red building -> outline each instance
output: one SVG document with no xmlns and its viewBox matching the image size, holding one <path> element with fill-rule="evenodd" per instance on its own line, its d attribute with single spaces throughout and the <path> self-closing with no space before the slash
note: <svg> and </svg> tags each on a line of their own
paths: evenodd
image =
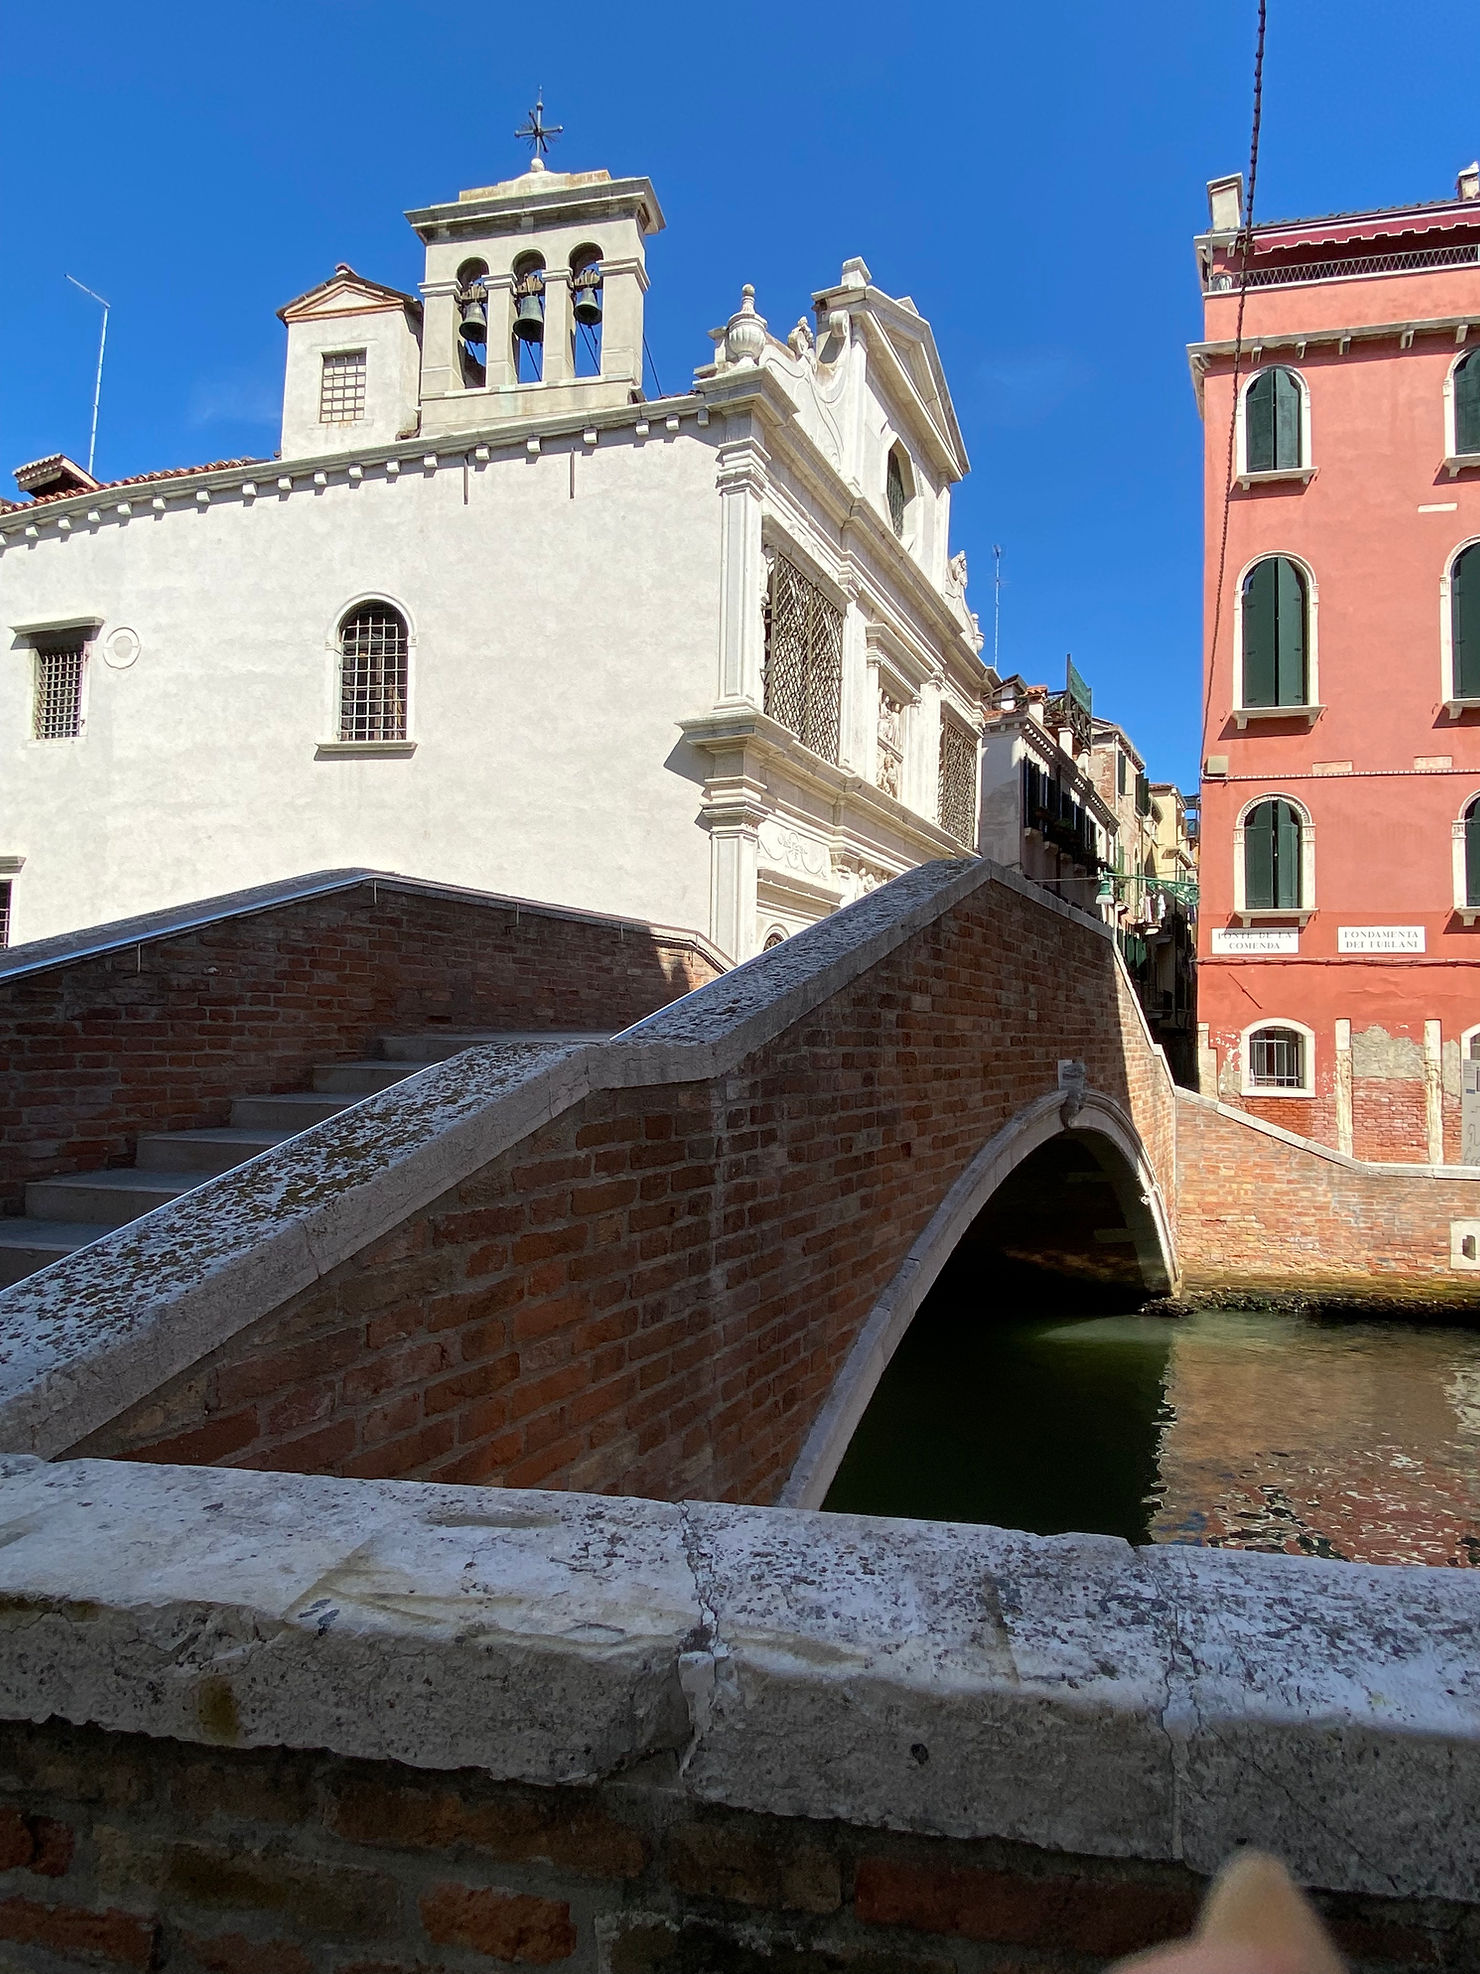
<svg viewBox="0 0 1480 1974">
<path fill-rule="evenodd" d="M 1210 185 L 1211 229 L 1197 239 L 1207 338 L 1189 352 L 1205 428 L 1205 712 L 1199 955 L 1200 1082 L 1204 1090 L 1284 1127 L 1370 1160 L 1459 1160 L 1461 1060 L 1480 1052 L 1480 169 L 1461 173 L 1457 197 L 1422 205 L 1255 226 L 1249 243 L 1241 360 L 1235 392 L 1242 179 Z"/>
</svg>

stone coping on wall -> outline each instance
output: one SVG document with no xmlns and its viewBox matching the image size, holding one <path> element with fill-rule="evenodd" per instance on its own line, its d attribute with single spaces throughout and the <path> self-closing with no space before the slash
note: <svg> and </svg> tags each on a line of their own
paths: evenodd
<svg viewBox="0 0 1480 1974">
<path fill-rule="evenodd" d="M 1106 925 L 989 861 L 965 857 L 915 868 L 601 1044 L 543 1042 L 478 1047 L 430 1067 L 184 1195 L 0 1293 L 0 1450 L 51 1456 L 61 1453 L 451 1188 L 595 1090 L 704 1080 L 733 1067 L 975 891 L 995 883 L 1114 942 Z"/>
<path fill-rule="evenodd" d="M 1218 1551 L 773 1509 L 88 1461 L 56 1464 L 0 1459 L 0 1718 L 66 1722 L 238 1748 L 286 1746 L 545 1785 L 582 1784 L 637 1770 L 700 1802 L 951 1837 L 1001 1837 L 1076 1854 L 1181 1861 L 1205 1872 L 1245 1840 L 1278 1851 L 1306 1883 L 1335 1890 L 1474 1901 L 1480 1860 L 1480 1582 L 1466 1573 Z"/>
<path fill-rule="evenodd" d="M 723 972 L 735 963 L 697 932 L 615 915 L 600 913 L 367 868 L 346 868 L 279 880 L 18 945 L 0 952 L 0 988 L 7 982 L 112 952 L 180 936 L 226 920 L 256 915 L 289 905 L 370 885 L 394 892 L 438 898 L 514 911 L 520 915 L 631 929 L 636 934 L 694 948 Z"/>
<path fill-rule="evenodd" d="M 1480 1167 L 1412 1162 L 1383 1162 L 1362 1160 L 1296 1133 L 1235 1106 L 1208 1097 L 1179 1085 L 1176 1090 L 1177 1101 L 1219 1115 L 1273 1139 L 1354 1173 L 1380 1177 L 1414 1178 L 1420 1177 L 1480 1183 Z"/>
</svg>

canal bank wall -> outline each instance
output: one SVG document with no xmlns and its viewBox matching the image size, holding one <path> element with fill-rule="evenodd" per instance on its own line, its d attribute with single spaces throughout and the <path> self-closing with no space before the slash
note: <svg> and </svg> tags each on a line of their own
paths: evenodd
<svg viewBox="0 0 1480 1974">
<path fill-rule="evenodd" d="M 83 1461 L 60 1464 L 0 1462 L 0 1960 L 36 1974 L 81 1964 L 182 1974 L 470 1974 L 494 1961 L 600 1974 L 1077 1974 L 1187 1928 L 1207 1873 L 1244 1841 L 1274 1849 L 1316 1893 L 1357 1969 L 1472 1968 L 1480 1958 L 1480 1678 L 1474 1666 L 1480 1584 L 1469 1572 L 1367 1566 L 767 1509 Z"/>
<path fill-rule="evenodd" d="M 1415 1311 L 1480 1309 L 1480 1169 L 1362 1162 L 1231 1107 L 1179 1088 L 1176 1094 L 1176 1220 L 1184 1293 L 1219 1299 L 1399 1307 Z"/>
</svg>

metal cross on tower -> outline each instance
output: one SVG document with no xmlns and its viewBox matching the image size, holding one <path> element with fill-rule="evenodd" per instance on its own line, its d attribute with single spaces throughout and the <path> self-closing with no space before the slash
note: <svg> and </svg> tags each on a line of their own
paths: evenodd
<svg viewBox="0 0 1480 1974">
<path fill-rule="evenodd" d="M 543 121 L 542 86 L 534 107 L 528 114 L 528 124 L 514 133 L 517 138 L 531 143 L 533 157 L 537 159 L 548 153 L 551 143 L 563 132 L 563 126 L 546 126 Z"/>
</svg>

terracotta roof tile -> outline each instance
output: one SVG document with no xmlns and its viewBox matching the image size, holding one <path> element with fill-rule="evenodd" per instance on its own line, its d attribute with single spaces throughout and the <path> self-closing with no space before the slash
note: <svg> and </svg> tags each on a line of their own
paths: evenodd
<svg viewBox="0 0 1480 1974">
<path fill-rule="evenodd" d="M 100 494 L 116 489 L 150 484 L 207 472 L 220 471 L 257 465 L 271 465 L 273 460 L 248 456 L 164 469 L 100 483 L 93 492 Z M 78 497 L 74 491 L 39 495 L 30 500 L 0 502 L 0 513 L 12 513 L 31 510 L 58 500 Z"/>
</svg>

